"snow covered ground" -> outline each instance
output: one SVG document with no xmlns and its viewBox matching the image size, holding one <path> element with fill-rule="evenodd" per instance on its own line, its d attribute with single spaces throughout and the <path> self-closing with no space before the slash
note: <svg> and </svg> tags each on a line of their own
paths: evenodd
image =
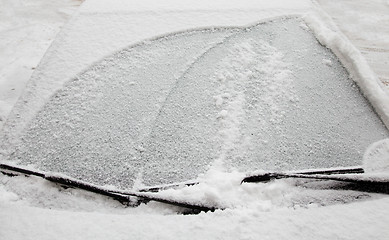
<svg viewBox="0 0 389 240">
<path fill-rule="evenodd" d="M 389 235 L 387 227 L 389 204 L 387 195 L 349 191 L 334 190 L 320 184 L 291 181 L 278 181 L 267 184 L 239 185 L 242 173 L 236 172 L 226 173 L 218 166 L 201 177 L 206 184 L 172 193 L 190 195 L 197 191 L 196 196 L 209 201 L 216 201 L 230 207 L 226 210 L 189 216 L 177 215 L 177 209 L 163 204 L 152 203 L 135 208 L 125 208 L 118 203 L 80 190 L 62 189 L 40 179 L 34 178 L 0 176 L 0 239 L 104 239 L 108 238 L 119 239 L 172 239 L 259 239 L 387 239 Z M 315 8 L 310 1 L 274 1 L 270 3 L 263 1 L 212 1 L 151 1 L 133 2 L 100 0 L 86 2 L 66 25 L 53 43 L 28 84 L 26 92 L 18 103 L 24 111 L 11 113 L 16 136 L 56 89 L 62 88 L 63 84 L 101 58 L 132 44 L 156 36 L 197 27 L 222 26 L 244 26 L 267 18 L 290 14 L 304 14 Z M 7 20 L 1 22 L 2 50 L 0 93 L 2 122 L 6 118 L 32 72 L 31 68 L 36 67 L 49 43 L 64 22 L 75 11 L 78 2 L 60 0 L 48 5 L 43 1 L 37 1 L 33 4 L 24 2 L 2 1 L 1 17 Z M 375 80 L 374 75 L 368 70 L 356 73 L 376 107 L 382 107 L 381 116 L 385 122 L 387 96 L 375 89 L 378 83 L 365 84 L 366 79 Z M 316 12 L 306 17 L 325 43 L 345 54 L 353 51 L 344 51 L 324 33 L 332 33 L 319 28 L 315 17 L 322 17 Z M 34 38 L 23 47 L 28 28 L 23 28 L 25 22 L 40 21 L 49 25 L 35 29 L 39 36 L 28 34 Z M 333 19 L 347 37 L 347 29 L 351 29 L 351 19 L 342 14 L 343 20 Z M 369 53 L 364 52 L 373 69 L 384 69 L 376 73 L 382 82 L 386 81 L 387 71 L 368 57 Z M 336 14 L 339 6 L 348 9 L 346 0 L 339 5 L 320 2 L 328 13 Z M 387 3 L 376 1 L 375 14 L 388 7 Z M 383 35 L 389 33 L 384 29 L 379 48 L 385 50 L 388 46 Z M 374 23 L 385 25 L 385 14 L 376 17 Z M 374 40 L 370 33 L 364 35 L 364 44 Z M 361 6 L 354 7 L 352 13 L 366 11 Z M 352 66 L 363 66 L 363 60 L 353 62 Z M 38 15 L 29 15 L 37 4 L 36 12 L 43 12 Z M 377 151 L 387 157 L 387 148 Z M 36 49 L 40 53 L 31 53 L 30 47 Z M 44 11 L 51 13 L 41 19 Z M 45 30 L 50 31 L 48 35 L 41 35 Z M 361 56 L 356 53 L 354 57 L 358 60 Z M 16 2 L 25 7 L 17 8 Z M 310 187 L 298 187 L 297 183 Z M 59 15 L 57 9 L 64 9 Z M 368 160 L 375 157 L 368 154 Z M 369 17 L 364 17 L 365 23 Z M 386 58 L 379 55 L 379 59 Z"/>
</svg>

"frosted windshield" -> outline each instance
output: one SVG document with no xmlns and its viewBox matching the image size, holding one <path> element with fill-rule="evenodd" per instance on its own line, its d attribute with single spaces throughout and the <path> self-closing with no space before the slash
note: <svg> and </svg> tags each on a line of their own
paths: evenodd
<svg viewBox="0 0 389 240">
<path fill-rule="evenodd" d="M 145 185 L 169 183 L 194 179 L 216 161 L 224 163 L 227 168 L 248 171 L 261 169 L 280 170 L 357 165 L 361 163 L 363 151 L 371 143 L 388 136 L 388 132 L 339 61 L 330 50 L 320 44 L 302 21 L 298 19 L 280 19 L 244 28 L 217 28 L 186 31 L 151 40 L 122 50 L 104 59 L 76 77 L 53 96 L 30 124 L 9 159 L 17 159 L 23 164 L 33 164 L 39 169 L 58 172 L 99 185 L 112 185 L 122 188 L 131 187 L 136 179 L 142 179 Z"/>
</svg>

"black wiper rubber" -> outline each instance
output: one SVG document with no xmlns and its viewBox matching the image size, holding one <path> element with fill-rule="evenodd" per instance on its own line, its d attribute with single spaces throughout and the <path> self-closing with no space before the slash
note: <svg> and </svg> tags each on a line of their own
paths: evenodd
<svg viewBox="0 0 389 240">
<path fill-rule="evenodd" d="M 249 176 L 243 179 L 241 183 L 251 183 L 266 182 L 278 179 L 291 178 L 301 179 L 322 180 L 328 180 L 342 182 L 348 184 L 338 187 L 338 189 L 377 193 L 389 194 L 389 181 L 388 177 L 382 177 L 371 175 L 364 175 L 364 169 L 357 167 L 353 168 L 328 170 L 306 171 L 291 173 L 266 173 Z"/>
<path fill-rule="evenodd" d="M 310 170 L 305 171 L 301 171 L 286 173 L 278 173 L 276 172 L 259 174 L 246 177 L 242 180 L 242 183 L 247 182 L 265 182 L 270 181 L 275 179 L 288 178 L 296 178 L 298 174 L 299 175 L 325 175 L 346 174 L 359 174 L 364 173 L 364 172 L 363 168 L 359 167 L 350 167 L 352 168 L 330 169 L 315 170 L 309 171 Z M 309 178 L 311 177 L 307 177 L 305 178 Z"/>
<path fill-rule="evenodd" d="M 6 170 L 14 172 L 21 173 L 23 174 L 36 176 L 44 178 L 45 176 L 45 174 L 35 171 L 30 170 L 9 165 L 5 164 L 0 164 L 0 169 L 2 170 Z M 9 173 L 7 172 L 1 171 L 2 173 L 7 174 Z"/>
</svg>

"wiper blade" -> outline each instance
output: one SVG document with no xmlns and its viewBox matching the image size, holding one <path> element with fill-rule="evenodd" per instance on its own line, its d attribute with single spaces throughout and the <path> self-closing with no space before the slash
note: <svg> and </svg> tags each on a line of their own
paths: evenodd
<svg viewBox="0 0 389 240">
<path fill-rule="evenodd" d="M 244 178 L 241 183 L 252 183 L 267 182 L 278 179 L 294 178 L 295 179 L 322 180 L 327 181 L 329 180 L 346 183 L 346 185 L 342 185 L 337 189 L 352 190 L 366 192 L 389 194 L 389 175 L 369 174 L 363 174 L 364 172 L 363 168 L 357 167 L 352 168 L 332 169 L 326 170 L 293 172 L 287 173 L 279 173 L 275 172 L 269 173 L 270 172 L 249 176 Z"/>
<path fill-rule="evenodd" d="M 166 189 L 183 186 L 190 186 L 200 183 L 195 181 L 191 181 L 177 184 L 172 184 L 161 186 L 143 188 L 136 191 L 116 190 L 106 188 L 89 183 L 59 174 L 53 174 L 32 170 L 22 168 L 6 164 L 0 164 L 0 172 L 8 175 L 15 176 L 21 174 L 40 177 L 54 183 L 58 184 L 67 188 L 77 188 L 96 193 L 102 195 L 107 196 L 119 201 L 123 204 L 135 206 L 143 202 L 154 201 L 189 209 L 194 213 L 213 211 L 217 209 L 224 209 L 217 206 L 208 206 L 200 203 L 181 200 L 177 200 L 167 197 L 158 195 L 156 192 Z M 317 180 L 331 180 L 355 184 L 349 188 L 358 191 L 376 192 L 389 194 L 389 177 L 380 178 L 362 174 L 365 171 L 359 167 L 351 167 L 349 168 L 309 170 L 295 172 L 283 173 L 270 172 L 249 176 L 243 179 L 241 183 L 260 182 L 266 182 L 277 179 L 290 178 L 297 178 Z"/>
<path fill-rule="evenodd" d="M 310 176 L 313 175 L 324 175 L 347 174 L 359 174 L 364 173 L 364 172 L 363 168 L 359 167 L 351 167 L 349 168 L 326 169 L 312 170 L 308 170 L 292 172 L 285 173 L 281 172 L 273 172 L 269 173 L 269 172 L 265 173 L 257 174 L 246 177 L 242 180 L 242 184 L 244 182 L 264 182 L 276 179 L 287 178 L 298 178 L 298 176 L 306 176 L 301 178 L 315 178 L 315 176 Z"/>
<path fill-rule="evenodd" d="M 89 183 L 61 175 L 56 175 L 33 170 L 30 170 L 6 164 L 0 164 L 0 172 L 7 175 L 15 176 L 19 174 L 29 175 L 34 176 L 40 177 L 51 182 L 58 184 L 67 188 L 76 188 L 85 190 L 91 192 L 110 197 L 117 200 L 123 204 L 130 205 L 137 205 L 143 202 L 155 201 L 176 206 L 190 209 L 197 213 L 203 211 L 205 212 L 217 210 L 217 207 L 210 206 L 206 206 L 199 203 L 195 203 L 187 201 L 180 201 L 164 197 L 159 196 L 155 193 L 149 192 L 144 192 L 147 190 L 143 188 L 143 191 L 136 191 L 114 190 L 102 187 Z M 149 188 L 155 191 L 156 188 Z"/>
<path fill-rule="evenodd" d="M 286 178 L 286 174 L 299 174 L 310 175 L 321 174 L 330 175 L 339 174 L 364 173 L 363 168 L 359 167 L 350 167 L 346 168 L 338 168 L 311 170 L 305 170 L 286 173 L 267 172 L 262 174 L 256 174 L 248 176 L 243 179 L 241 183 L 248 182 L 264 182 L 276 179 Z M 189 181 L 178 183 L 169 184 L 157 186 L 143 187 L 145 188 L 138 189 L 138 191 L 143 192 L 156 192 L 164 190 L 171 188 L 175 188 L 185 186 L 190 186 L 195 185 L 200 183 L 194 180 L 193 181 Z"/>
</svg>

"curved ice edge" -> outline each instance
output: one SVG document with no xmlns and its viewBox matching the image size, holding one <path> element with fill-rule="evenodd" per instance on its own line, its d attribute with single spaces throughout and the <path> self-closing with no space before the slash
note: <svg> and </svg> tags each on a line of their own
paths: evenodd
<svg viewBox="0 0 389 240">
<path fill-rule="evenodd" d="M 13 107 L 10 113 L 7 117 L 0 131 L 0 156 L 5 156 L 9 154 L 3 146 L 11 146 L 17 144 L 20 137 L 31 121 L 42 109 L 51 98 L 67 84 L 77 79 L 81 75 L 89 71 L 92 66 L 95 66 L 118 54 L 123 51 L 130 50 L 137 47 L 146 45 L 159 40 L 177 36 L 182 34 L 193 33 L 204 31 L 215 31 L 228 30 L 232 31 L 236 30 L 237 32 L 254 27 L 258 25 L 274 21 L 279 21 L 293 19 L 299 19 L 303 22 L 303 14 L 286 14 L 288 15 L 277 16 L 268 18 L 264 18 L 258 21 L 246 25 L 228 26 L 206 26 L 194 28 L 189 28 L 184 30 L 171 32 L 138 41 L 112 52 L 93 62 L 75 75 L 74 77 L 68 79 L 63 82 L 50 86 L 46 86 L 42 89 L 38 88 L 35 82 L 33 84 L 29 79 L 29 83 L 23 93 Z M 33 107 L 29 106 L 28 112 L 24 110 L 26 101 L 35 101 Z M 26 94 L 32 97 L 32 98 L 25 99 Z M 42 59 L 38 66 L 39 69 Z M 40 99 L 37 102 L 36 99 Z"/>
<path fill-rule="evenodd" d="M 236 25 L 238 26 L 205 26 L 197 28 L 189 28 L 184 30 L 166 33 L 166 34 L 159 35 L 133 43 L 122 48 L 116 51 L 112 52 L 97 60 L 78 73 L 75 77 L 63 83 L 63 85 L 67 84 L 75 79 L 79 76 L 89 71 L 91 67 L 95 66 L 118 54 L 123 51 L 127 51 L 138 47 L 147 45 L 153 42 L 183 35 L 192 33 L 205 32 L 212 32 L 226 30 L 234 31 L 238 32 L 244 30 L 248 30 L 262 24 L 278 21 L 288 20 L 293 19 L 300 20 L 301 22 L 305 22 L 304 15 L 300 14 L 289 14 L 285 15 L 267 18 L 262 19 L 259 21 L 255 22 L 242 26 Z M 46 99 L 50 98 L 58 91 L 56 91 Z"/>
</svg>

